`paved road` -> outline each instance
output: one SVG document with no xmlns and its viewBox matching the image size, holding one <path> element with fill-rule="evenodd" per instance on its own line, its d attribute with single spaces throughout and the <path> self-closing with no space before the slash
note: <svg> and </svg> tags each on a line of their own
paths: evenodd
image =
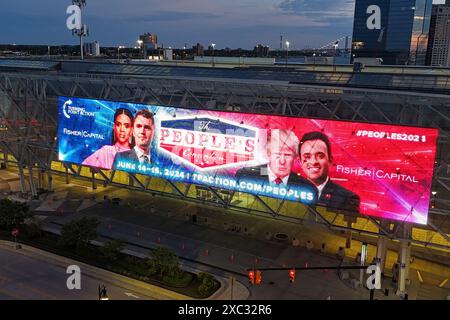
<svg viewBox="0 0 450 320">
<path fill-rule="evenodd" d="M 13 299 L 28 300 L 98 300 L 98 284 L 104 284 L 107 288 L 107 294 L 112 300 L 135 299 L 155 299 L 148 295 L 144 294 L 138 290 L 132 285 L 125 287 L 123 282 L 112 278 L 105 274 L 100 277 L 86 273 L 81 269 L 81 290 L 69 290 L 66 285 L 66 281 L 69 274 L 66 274 L 66 269 L 61 265 L 46 262 L 36 258 L 23 255 L 0 247 L 0 300 L 9 300 Z"/>
</svg>

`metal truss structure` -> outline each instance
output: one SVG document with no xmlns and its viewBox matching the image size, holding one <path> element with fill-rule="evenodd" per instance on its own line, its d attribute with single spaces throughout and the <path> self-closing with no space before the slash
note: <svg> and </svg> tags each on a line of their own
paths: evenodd
<svg viewBox="0 0 450 320">
<path fill-rule="evenodd" d="M 0 118 L 3 129 L 0 133 L 0 149 L 3 153 L 12 155 L 17 161 L 21 179 L 24 179 L 23 171 L 28 169 L 31 193 L 37 195 L 32 171 L 47 175 L 50 182 L 52 174 L 62 174 L 52 169 L 52 161 L 57 161 L 57 96 L 70 96 L 191 108 L 273 114 L 301 117 L 312 117 L 386 124 L 434 127 L 440 130 L 433 182 L 433 196 L 428 225 L 422 228 L 439 233 L 448 244 L 437 244 L 432 241 L 420 241 L 404 237 L 405 224 L 400 222 L 392 223 L 368 217 L 367 222 L 375 226 L 378 232 L 373 232 L 354 226 L 351 217 L 343 218 L 350 223 L 345 225 L 335 223 L 340 213 L 331 218 L 325 216 L 318 210 L 309 206 L 300 220 L 307 219 L 326 224 L 329 228 L 356 232 L 360 234 L 383 235 L 394 240 L 407 240 L 429 247 L 438 247 L 446 250 L 450 249 L 450 143 L 450 96 L 445 95 L 325 86 L 291 84 L 287 82 L 212 78 L 153 77 L 95 74 L 68 74 L 60 72 L 0 72 Z M 106 185 L 115 185 L 114 178 L 115 172 L 97 171 L 91 177 L 81 176 L 81 167 L 65 163 L 66 174 L 90 180 L 94 184 L 100 181 Z M 253 210 L 233 206 L 233 194 L 226 198 L 218 189 L 208 188 L 214 195 L 213 204 L 226 208 L 249 212 Z M 296 220 L 278 214 L 285 201 L 279 201 L 279 207 L 275 208 L 259 196 L 252 196 L 265 208 L 253 213 L 271 215 L 278 219 Z M 130 184 L 121 187 L 150 192 L 158 192 L 149 188 L 151 177 L 143 178 L 129 173 Z M 195 201 L 187 196 L 191 184 L 183 188 L 167 180 L 173 191 L 164 195 Z"/>
</svg>

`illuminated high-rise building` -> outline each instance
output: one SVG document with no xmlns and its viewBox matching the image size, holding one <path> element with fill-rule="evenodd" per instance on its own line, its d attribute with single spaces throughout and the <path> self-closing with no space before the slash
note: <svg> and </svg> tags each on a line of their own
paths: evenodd
<svg viewBox="0 0 450 320">
<path fill-rule="evenodd" d="M 145 46 L 145 44 L 150 45 L 157 45 L 158 43 L 157 35 L 155 34 L 150 33 L 146 33 L 144 34 L 139 36 L 139 41 L 140 39 Z"/>
<path fill-rule="evenodd" d="M 430 37 L 428 45 L 427 60 L 427 65 L 436 66 L 450 66 L 450 0 L 446 0 L 446 4 L 434 5 L 432 14 L 430 30 Z"/>
<path fill-rule="evenodd" d="M 85 55 L 95 56 L 99 56 L 100 54 L 100 45 L 98 41 L 96 41 L 94 42 L 88 43 L 84 43 L 83 46 L 84 48 L 84 52 L 87 54 Z"/>
<path fill-rule="evenodd" d="M 149 51 L 155 50 L 159 48 L 157 36 L 158 35 L 150 33 L 146 33 L 144 34 L 139 36 L 139 40 L 142 41 L 142 48 L 144 53 L 144 57 L 145 59 L 149 56 Z"/>
<path fill-rule="evenodd" d="M 431 16 L 432 4 L 432 0 L 356 0 L 352 47 L 352 52 L 355 58 L 382 58 L 383 64 L 396 65 L 424 65 L 426 56 Z"/>
</svg>

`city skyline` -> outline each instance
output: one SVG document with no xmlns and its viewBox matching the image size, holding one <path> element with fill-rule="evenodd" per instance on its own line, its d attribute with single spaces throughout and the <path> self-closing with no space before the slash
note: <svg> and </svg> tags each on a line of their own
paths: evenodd
<svg viewBox="0 0 450 320">
<path fill-rule="evenodd" d="M 354 7 L 354 0 L 318 0 L 314 1 L 298 0 L 249 0 L 237 2 L 218 0 L 193 0 L 181 3 L 173 0 L 131 0 L 126 3 L 116 0 L 88 1 L 83 11 L 83 23 L 88 25 L 91 35 L 85 39 L 89 42 L 99 41 L 102 46 L 134 46 L 139 35 L 147 32 L 156 33 L 160 43 L 167 47 L 181 48 L 186 44 L 190 47 L 198 42 L 206 46 L 213 42 L 217 44 L 217 50 L 228 47 L 235 48 L 251 49 L 257 44 L 267 45 L 274 49 L 279 48 L 280 33 L 289 42 L 292 50 L 320 47 L 338 38 L 352 35 Z M 3 3 L 0 15 L 0 25 L 2 29 L 0 44 L 60 45 L 76 45 L 78 41 L 65 26 L 67 6 L 71 4 L 70 0 L 55 2 L 50 0 L 43 0 L 30 3 L 26 0 Z M 434 0 L 433 4 L 444 2 Z"/>
</svg>

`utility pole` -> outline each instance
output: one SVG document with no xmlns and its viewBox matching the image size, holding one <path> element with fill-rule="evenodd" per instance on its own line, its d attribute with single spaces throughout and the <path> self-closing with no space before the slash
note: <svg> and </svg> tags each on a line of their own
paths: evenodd
<svg viewBox="0 0 450 320">
<path fill-rule="evenodd" d="M 233 300 L 233 292 L 235 279 L 232 275 L 230 278 L 231 286 L 231 295 L 230 300 Z"/>
<path fill-rule="evenodd" d="M 288 58 L 289 48 L 290 42 L 288 41 L 286 41 L 286 61 L 285 66 L 287 69 L 288 62 Z"/>
<path fill-rule="evenodd" d="M 81 16 L 80 17 L 80 23 L 81 27 L 78 29 L 73 29 L 71 34 L 79 36 L 80 40 L 80 46 L 81 60 L 85 59 L 84 58 L 83 40 L 83 36 L 84 37 L 89 35 L 89 31 L 87 25 L 83 25 L 82 23 Z M 81 10 L 85 5 L 86 7 L 86 0 L 72 0 L 72 4 L 78 6 Z"/>
</svg>

